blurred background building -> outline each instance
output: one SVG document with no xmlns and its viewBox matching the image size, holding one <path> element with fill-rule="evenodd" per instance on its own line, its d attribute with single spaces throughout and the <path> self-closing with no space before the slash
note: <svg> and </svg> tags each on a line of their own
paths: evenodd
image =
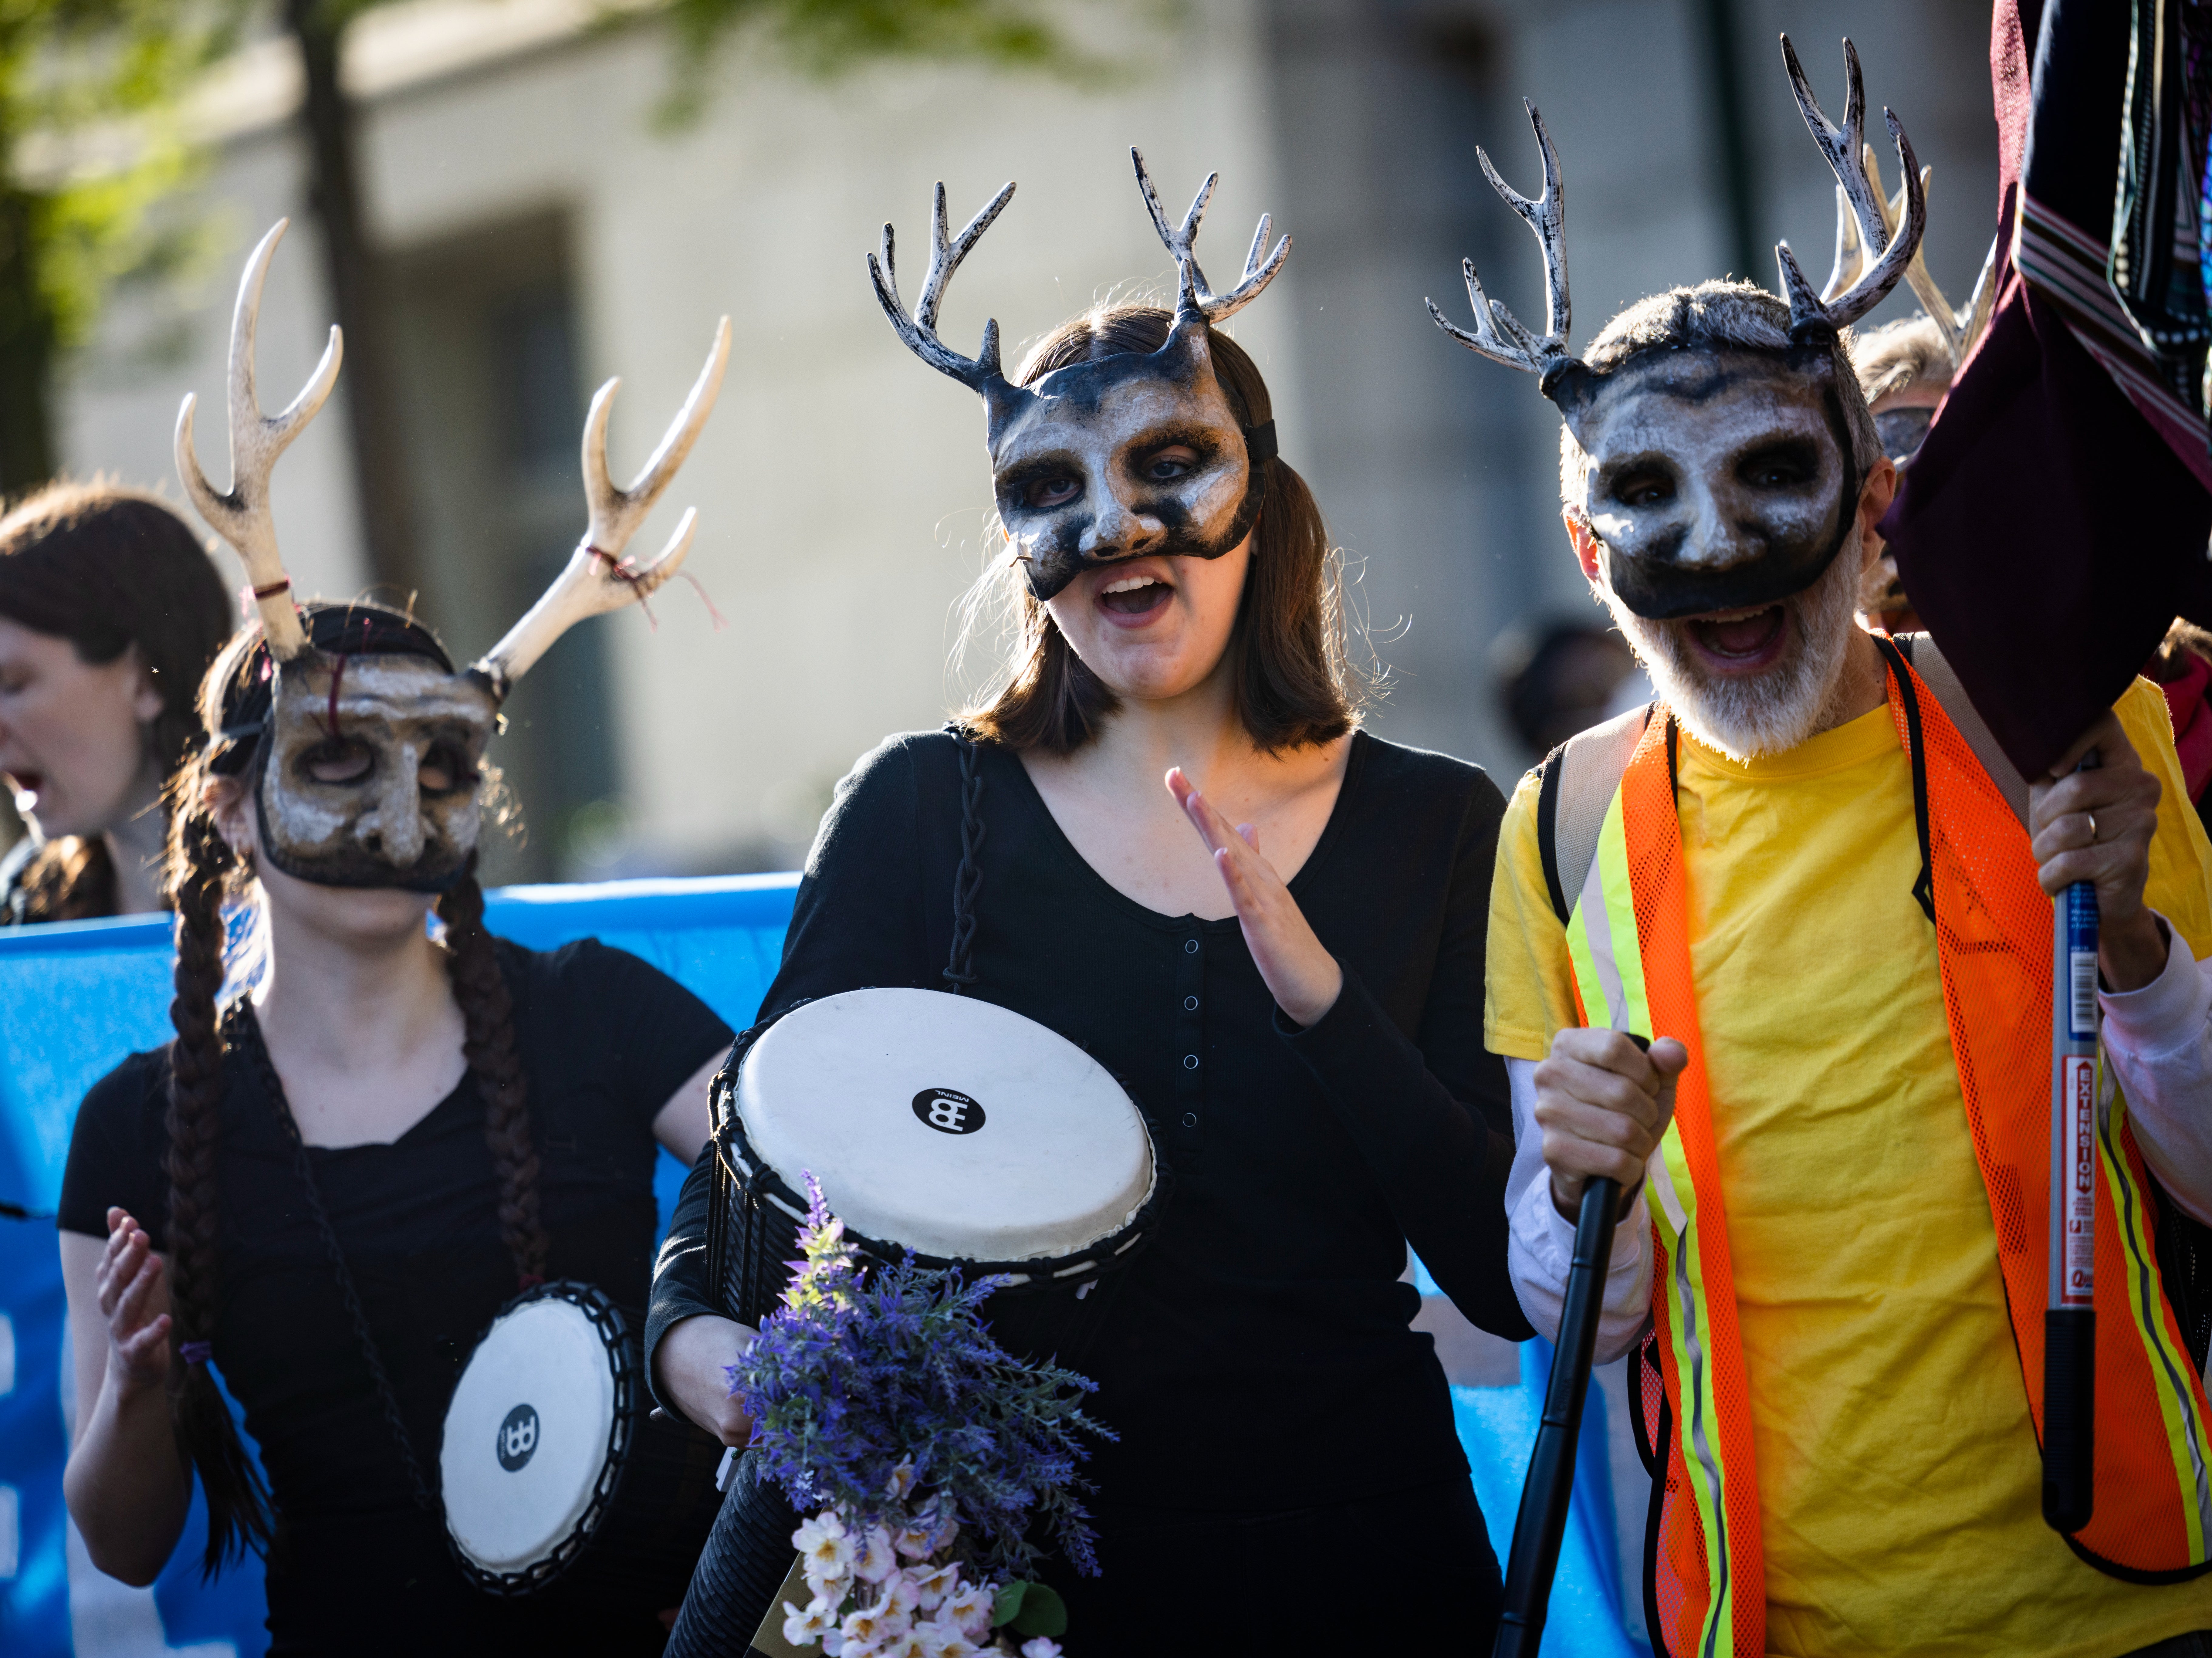
<svg viewBox="0 0 2212 1658">
<path fill-rule="evenodd" d="M 1474 359 L 1431 326 L 1425 295 L 1463 321 L 1461 256 L 1524 319 L 1543 315 L 1535 244 L 1483 181 L 1475 144 L 1533 194 L 1539 161 L 1519 100 L 1541 107 L 1564 162 L 1577 345 L 1622 305 L 1661 286 L 1734 271 L 1772 286 L 1778 237 L 1825 271 L 1834 223 L 1831 180 L 1791 102 L 1775 38 L 1790 32 L 1832 113 L 1844 96 L 1839 36 L 1858 45 L 1872 106 L 1893 106 L 1935 176 L 1928 264 L 1961 299 L 1995 226 L 1986 9 L 1968 0 L 1072 0 L 1060 23 L 1104 66 L 1068 76 L 972 64 L 872 63 L 823 80 L 739 51 L 708 63 L 692 118 L 671 119 L 686 37 L 651 11 L 612 22 L 592 0 L 408 0 L 367 12 L 345 30 L 337 71 L 357 110 L 359 209 L 383 282 L 404 489 L 377 504 L 402 516 L 404 581 L 459 655 L 479 653 L 529 604 L 582 529 L 576 438 L 592 389 L 619 374 L 611 452 L 627 477 L 673 414 L 726 312 L 737 342 L 719 410 L 635 551 L 653 551 L 688 504 L 702 513 L 692 568 L 730 625 L 719 632 L 688 587 L 572 634 L 517 694 L 498 744 L 527 833 L 496 853 L 496 878 L 583 878 L 789 866 L 801 859 L 835 780 L 886 732 L 933 726 L 992 660 L 988 639 L 956 662 L 960 601 L 986 564 L 988 493 L 976 399 L 908 356 L 879 315 L 862 264 L 885 218 L 899 226 L 909 298 L 925 265 L 931 186 L 943 179 L 957 223 L 1012 176 L 1021 192 L 952 285 L 943 328 L 963 351 L 995 315 L 1016 361 L 1027 343 L 1098 298 L 1172 292 L 1172 273 L 1133 187 L 1126 150 L 1137 143 L 1175 207 L 1212 167 L 1223 175 L 1202 242 L 1218 278 L 1231 272 L 1262 210 L 1296 240 L 1285 275 L 1231 326 L 1271 380 L 1283 453 L 1316 488 L 1389 690 L 1369 715 L 1379 734 L 1474 758 L 1510 786 L 1546 721 L 1510 711 L 1498 681 L 1526 669 L 1564 623 L 1601 627 L 1557 525 L 1555 417 L 1529 379 Z M 300 46 L 272 25 L 199 81 L 187 110 L 204 166 L 167 210 L 197 226 L 199 257 L 117 289 L 55 380 L 58 458 L 67 471 L 175 488 L 169 445 L 180 396 L 198 392 L 203 460 L 222 480 L 222 364 L 239 262 L 270 221 L 294 216 L 262 312 L 259 376 L 272 410 L 303 382 L 336 312 L 314 236 Z M 377 580 L 343 401 L 336 399 L 276 473 L 278 530 L 301 590 L 408 598 Z"/>
</svg>

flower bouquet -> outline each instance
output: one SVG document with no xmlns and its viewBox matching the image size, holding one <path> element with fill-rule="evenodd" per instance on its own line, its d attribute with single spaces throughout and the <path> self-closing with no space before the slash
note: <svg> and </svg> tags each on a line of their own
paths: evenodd
<svg viewBox="0 0 2212 1658">
<path fill-rule="evenodd" d="M 809 1175 L 810 1207 L 791 1284 L 743 1360 L 727 1368 L 731 1391 L 751 1417 L 761 1473 L 779 1485 L 806 1519 L 792 1538 L 811 1599 L 805 1606 L 784 1600 L 783 1639 L 794 1648 L 817 1645 L 832 1658 L 965 1658 L 1018 1649 L 1026 1658 L 1057 1658 L 1067 1618 L 1059 1595 L 1033 1576 L 1048 1540 L 1081 1573 L 1096 1575 L 1094 1538 L 1083 1503 L 1077 1430 L 1112 1436 L 1079 1408 L 1095 1384 L 1066 1369 L 1015 1358 L 994 1341 L 978 1309 L 1006 1278 L 963 1283 L 957 1272 L 920 1268 L 913 1260 L 865 1266 Z"/>
</svg>

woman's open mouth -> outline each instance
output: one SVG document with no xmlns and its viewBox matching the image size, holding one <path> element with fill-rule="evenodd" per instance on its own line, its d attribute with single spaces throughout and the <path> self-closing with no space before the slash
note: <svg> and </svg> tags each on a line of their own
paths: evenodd
<svg viewBox="0 0 2212 1658">
<path fill-rule="evenodd" d="M 1098 590 L 1098 604 L 1118 625 L 1139 625 L 1153 617 L 1169 604 L 1174 591 L 1171 586 L 1152 575 L 1133 574 L 1102 584 Z"/>
<path fill-rule="evenodd" d="M 1783 653 L 1788 636 L 1787 612 L 1779 603 L 1755 609 L 1723 613 L 1687 620 L 1683 626 L 1686 638 L 1711 670 L 1730 674 L 1758 671 L 1771 665 Z"/>
</svg>

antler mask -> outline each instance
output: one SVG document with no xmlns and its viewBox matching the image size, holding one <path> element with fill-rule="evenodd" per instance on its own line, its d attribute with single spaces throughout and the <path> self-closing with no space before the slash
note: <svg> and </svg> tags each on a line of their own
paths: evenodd
<svg viewBox="0 0 2212 1658">
<path fill-rule="evenodd" d="M 1199 267 L 1192 247 L 1218 174 L 1208 175 L 1179 228 L 1170 228 L 1138 150 L 1131 150 L 1137 179 L 1157 231 L 1178 264 L 1178 301 L 1170 336 L 1159 349 L 1076 362 L 1018 387 L 1002 374 L 996 319 L 987 322 L 978 357 L 965 359 L 943 345 L 936 331 L 938 313 L 951 275 L 1010 200 L 1016 186 L 1009 182 L 955 238 L 949 236 L 944 185 L 936 187 L 930 269 L 911 318 L 896 290 L 892 227 L 884 226 L 881 258 L 867 262 L 877 295 L 894 328 L 916 355 L 983 397 L 997 509 L 1035 598 L 1049 600 L 1085 570 L 1136 555 L 1218 558 L 1244 542 L 1258 518 L 1265 495 L 1265 464 L 1275 455 L 1273 425 L 1244 428 L 1214 374 L 1207 325 L 1224 319 L 1257 296 L 1282 267 L 1291 246 L 1287 235 L 1267 252 L 1270 220 L 1263 215 L 1237 287 L 1217 297 Z M 1188 448 L 1195 460 L 1162 459 L 1163 450 Z"/>
<path fill-rule="evenodd" d="M 501 703 L 515 682 L 576 622 L 650 596 L 676 573 L 690 549 L 697 513 L 688 510 L 660 556 L 642 568 L 623 557 L 623 550 L 681 465 L 711 411 L 726 362 L 731 331 L 726 317 L 690 395 L 639 477 L 625 491 L 610 481 L 604 446 L 615 380 L 594 397 L 582 444 L 590 523 L 584 540 L 547 592 L 486 656 L 459 674 L 426 628 L 378 606 L 318 607 L 302 615 L 291 597 L 270 512 L 269 482 L 275 462 L 322 406 L 337 379 L 343 346 L 337 328 L 302 394 L 275 420 L 261 416 L 254 387 L 254 337 L 263 282 L 288 221 L 278 221 L 248 258 L 234 313 L 228 380 L 234 484 L 218 494 L 200 468 L 191 435 L 195 398 L 185 396 L 175 434 L 179 474 L 196 507 L 242 557 L 262 616 L 267 666 L 264 680 L 216 738 L 218 769 L 236 772 L 258 764 L 257 805 L 262 852 L 283 873 L 324 885 L 442 891 L 464 872 L 480 832 L 479 768 Z"/>
<path fill-rule="evenodd" d="M 1785 36 L 1783 58 L 1802 117 L 1838 181 L 1839 198 L 1872 262 L 1839 263 L 1824 294 L 1812 289 L 1786 241 L 1775 249 L 1789 311 L 1786 336 L 1765 321 L 1771 346 L 1689 331 L 1697 349 L 1680 349 L 1681 331 L 1654 328 L 1653 339 L 1670 349 L 1614 348 L 1597 369 L 1571 352 L 1562 181 L 1557 155 L 1536 109 L 1528 107 L 1544 163 L 1544 190 L 1534 201 L 1513 192 L 1480 149 L 1477 156 L 1492 185 L 1538 236 L 1548 284 L 1547 331 L 1539 337 L 1485 294 L 1470 259 L 1462 267 L 1476 325 L 1471 332 L 1451 325 L 1431 301 L 1428 308 L 1438 325 L 1477 354 L 1535 374 L 1589 461 L 1581 513 L 1599 545 L 1608 586 L 1634 614 L 1659 620 L 1769 606 L 1817 581 L 1851 537 L 1865 475 L 1844 410 L 1840 333 L 1874 308 L 1916 264 L 1926 215 L 1923 182 L 1899 118 L 1883 112 L 1905 170 L 1905 190 L 1893 216 L 1869 172 L 1862 77 L 1855 48 L 1844 40 L 1848 97 L 1841 126 L 1826 119 Z M 1713 284 L 1680 304 L 1724 307 L 1748 290 Z"/>
</svg>

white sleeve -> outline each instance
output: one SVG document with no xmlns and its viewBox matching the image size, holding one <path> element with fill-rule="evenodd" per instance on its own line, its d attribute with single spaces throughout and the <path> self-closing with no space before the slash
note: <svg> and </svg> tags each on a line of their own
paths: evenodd
<svg viewBox="0 0 2212 1658">
<path fill-rule="evenodd" d="M 1541 1133 L 1534 1121 L 1534 1061 L 1507 1059 L 1515 1121 L 1516 1151 L 1505 1192 L 1509 1218 L 1509 1271 L 1514 1290 L 1528 1318 L 1546 1338 L 1556 1340 L 1572 1254 L 1574 1229 L 1552 1202 L 1550 1180 L 1541 1155 Z M 1639 1193 L 1616 1227 L 1595 1344 L 1595 1362 L 1603 1365 L 1631 1351 L 1649 1321 L 1651 1270 L 1650 1224 L 1644 1195 Z"/>
<path fill-rule="evenodd" d="M 2198 963 L 2179 931 L 2166 923 L 2170 941 L 2167 962 L 2159 978 L 2140 990 L 2121 993 L 2100 992 L 2105 1051 L 2126 1097 L 2137 1144 L 2160 1184 L 2183 1210 L 2204 1224 L 2212 1224 L 2212 978 L 2207 978 L 2212 963 Z"/>
</svg>

